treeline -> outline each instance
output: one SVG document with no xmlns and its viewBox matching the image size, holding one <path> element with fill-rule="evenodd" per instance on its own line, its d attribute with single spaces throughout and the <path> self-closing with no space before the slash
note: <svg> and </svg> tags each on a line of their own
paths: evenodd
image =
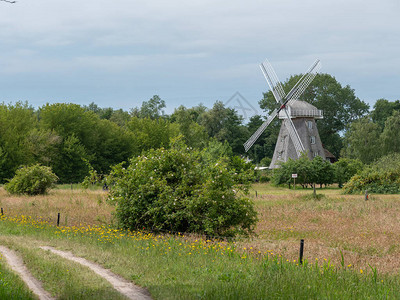
<svg viewBox="0 0 400 300">
<path fill-rule="evenodd" d="M 270 92 L 266 92 L 258 104 L 265 112 L 252 118 L 245 124 L 238 112 L 218 101 L 210 108 L 200 105 L 188 108 L 184 106 L 177 107 L 171 115 L 164 114 L 165 102 L 157 95 L 128 111 L 120 109 L 102 108 L 94 103 L 84 106 L 68 103 L 47 104 L 37 109 L 31 107 L 28 103 L 0 104 L 0 184 L 15 176 L 15 172 L 20 166 L 38 163 L 52 168 L 62 183 L 70 183 L 81 182 L 92 168 L 100 174 L 108 174 L 112 166 L 151 149 L 168 148 L 172 138 L 182 135 L 186 145 L 194 149 L 205 149 L 212 141 L 214 148 L 222 147 L 228 156 L 240 156 L 249 158 L 254 164 L 268 166 L 274 150 L 281 122 L 276 119 L 260 137 L 248 153 L 244 152 L 243 144 L 263 122 L 266 114 L 277 105 Z M 344 157 L 360 160 L 364 163 L 369 163 L 388 153 L 400 152 L 400 101 L 377 100 L 371 112 L 366 103 L 356 97 L 354 90 L 347 85 L 343 87 L 333 76 L 319 73 L 300 99 L 307 101 L 324 111 L 324 120 L 318 120 L 317 124 L 324 147 L 333 153 L 337 158 Z M 289 91 L 300 75 L 296 75 L 284 82 L 284 90 Z"/>
<path fill-rule="evenodd" d="M 351 123 L 344 136 L 344 146 L 341 152 L 342 156 L 359 159 L 366 164 L 370 164 L 382 157 L 394 153 L 400 153 L 400 101 L 398 100 L 392 102 L 385 99 L 378 99 L 375 104 L 372 111 L 367 115 Z"/>
<path fill-rule="evenodd" d="M 62 183 L 72 183 L 81 182 L 91 167 L 100 174 L 109 174 L 110 167 L 140 154 L 149 149 L 168 148 L 172 138 L 182 135 L 187 146 L 201 150 L 213 142 L 213 148 L 222 148 L 231 157 L 244 154 L 242 145 L 250 134 L 247 126 L 243 124 L 242 119 L 235 110 L 225 107 L 222 102 L 217 101 L 211 109 L 199 105 L 192 108 L 178 107 L 172 115 L 164 115 L 163 110 L 165 103 L 159 96 L 154 96 L 139 107 L 133 108 L 128 112 L 120 109 L 102 108 L 93 103 L 87 106 L 67 103 L 46 104 L 36 110 L 27 103 L 0 104 L 0 182 L 3 183 L 12 178 L 19 166 L 37 163 L 51 167 Z"/>
</svg>

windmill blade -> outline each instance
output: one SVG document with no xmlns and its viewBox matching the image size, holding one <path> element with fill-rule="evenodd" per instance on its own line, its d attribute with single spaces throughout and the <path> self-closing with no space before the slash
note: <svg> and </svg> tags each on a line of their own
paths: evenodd
<svg viewBox="0 0 400 300">
<path fill-rule="evenodd" d="M 283 89 L 282 85 L 277 76 L 272 66 L 267 59 L 261 65 L 260 63 L 260 67 L 269 86 L 273 94 L 275 99 L 278 103 L 282 103 L 282 102 L 286 95 Z"/>
<path fill-rule="evenodd" d="M 319 59 L 317 59 L 291 90 L 287 95 L 285 103 L 289 104 L 294 100 L 298 99 L 318 73 L 321 67 L 321 64 Z"/>
<path fill-rule="evenodd" d="M 296 129 L 292 121 L 286 108 L 284 109 L 283 109 L 285 113 L 287 118 L 287 122 L 285 124 L 287 129 L 289 133 L 289 135 L 295 147 L 298 158 L 300 158 L 301 154 L 301 153 L 305 151 L 304 145 L 303 145 Z"/>
<path fill-rule="evenodd" d="M 267 119 L 257 130 L 244 144 L 245 151 L 247 152 L 257 140 L 260 136 L 265 130 L 272 121 L 277 115 L 278 113 L 278 109 L 275 109 L 268 117 Z"/>
</svg>

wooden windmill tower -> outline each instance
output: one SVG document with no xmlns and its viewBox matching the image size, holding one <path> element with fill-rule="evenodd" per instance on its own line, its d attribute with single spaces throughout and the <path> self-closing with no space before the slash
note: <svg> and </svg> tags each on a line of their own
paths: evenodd
<svg viewBox="0 0 400 300">
<path fill-rule="evenodd" d="M 244 145 L 246 152 L 247 152 L 276 116 L 282 120 L 282 124 L 271 163 L 270 168 L 275 168 L 279 167 L 279 162 L 286 162 L 289 158 L 296 159 L 300 157 L 302 153 L 307 153 L 310 159 L 316 156 L 322 156 L 325 160 L 325 155 L 317 129 L 315 120 L 323 118 L 322 111 L 307 102 L 297 100 L 312 81 L 318 72 L 321 66 L 320 61 L 316 60 L 306 73 L 300 79 L 288 94 L 285 94 L 283 87 L 278 78 L 270 63 L 266 61 L 260 65 L 269 86 L 279 106 L 269 115 L 267 119 Z"/>
</svg>

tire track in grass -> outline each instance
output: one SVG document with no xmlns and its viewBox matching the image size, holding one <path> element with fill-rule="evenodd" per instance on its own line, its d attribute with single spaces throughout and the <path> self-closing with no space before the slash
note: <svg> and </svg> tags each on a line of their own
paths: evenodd
<svg viewBox="0 0 400 300">
<path fill-rule="evenodd" d="M 118 291 L 130 299 L 141 300 L 150 300 L 152 299 L 147 290 L 135 285 L 118 275 L 117 275 L 95 263 L 89 261 L 83 258 L 74 256 L 71 252 L 61 251 L 49 246 L 41 246 L 40 249 L 47 250 L 62 257 L 73 261 L 81 264 L 90 268 L 94 272 L 105 279 Z"/>
<path fill-rule="evenodd" d="M 32 292 L 36 295 L 42 300 L 51 300 L 55 299 L 45 290 L 43 288 L 41 283 L 35 278 L 32 275 L 24 264 L 21 258 L 15 254 L 15 252 L 3 246 L 0 246 L 0 251 L 5 258 L 8 264 L 11 268 L 13 270 L 19 274 L 21 278 L 26 284 Z"/>
</svg>

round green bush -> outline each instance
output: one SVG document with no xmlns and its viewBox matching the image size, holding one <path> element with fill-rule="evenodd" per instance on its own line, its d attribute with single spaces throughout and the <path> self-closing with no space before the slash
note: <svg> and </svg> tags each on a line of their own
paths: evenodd
<svg viewBox="0 0 400 300">
<path fill-rule="evenodd" d="M 252 232 L 257 219 L 253 204 L 246 196 L 249 187 L 242 182 L 246 176 L 237 173 L 237 170 L 229 166 L 224 158 L 212 162 L 207 159 L 203 159 L 200 152 L 187 147 L 182 143 L 177 142 L 169 150 L 163 149 L 151 150 L 144 155 L 131 159 L 130 164 L 125 170 L 121 165 L 114 167 L 110 178 L 114 183 L 110 192 L 110 199 L 116 203 L 116 217 L 121 227 L 132 230 L 141 229 L 146 229 L 158 231 L 187 232 L 206 234 L 212 236 L 232 236 L 239 233 L 248 234 Z"/>
<path fill-rule="evenodd" d="M 12 194 L 23 194 L 32 195 L 45 194 L 54 184 L 58 179 L 58 178 L 52 171 L 50 167 L 42 166 L 40 164 L 36 164 L 31 166 L 24 166 L 17 170 L 15 175 L 8 183 L 4 185 L 5 190 Z"/>
</svg>

